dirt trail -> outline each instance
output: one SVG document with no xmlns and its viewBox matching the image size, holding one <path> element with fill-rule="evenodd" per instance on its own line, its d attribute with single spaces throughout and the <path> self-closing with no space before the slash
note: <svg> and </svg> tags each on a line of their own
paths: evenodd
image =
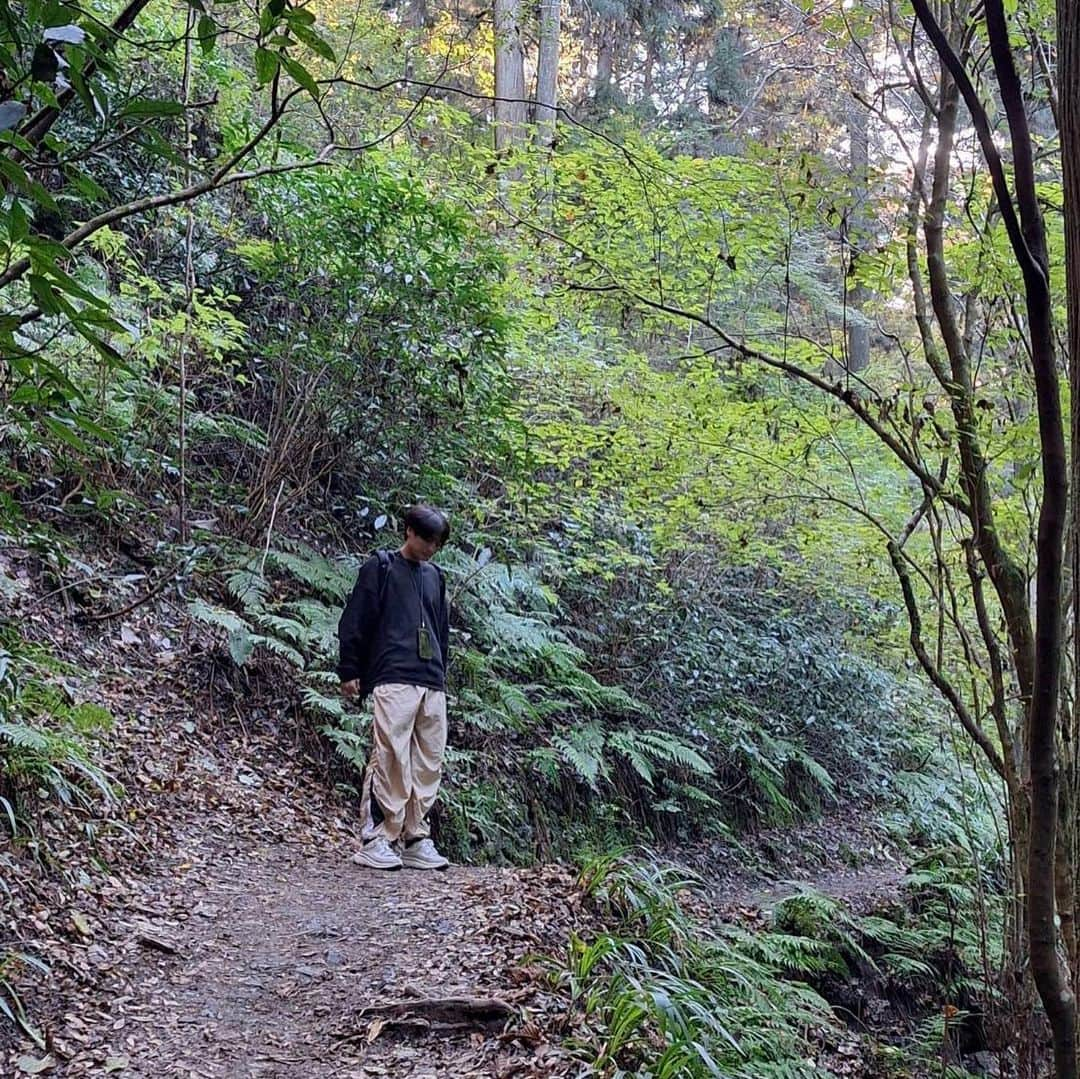
<svg viewBox="0 0 1080 1079">
<path fill-rule="evenodd" d="M 171 662 L 153 677 L 135 678 L 133 665 L 97 679 L 92 693 L 121 718 L 103 746 L 110 774 L 125 777 L 126 797 L 95 824 L 91 843 L 78 829 L 78 819 L 60 812 L 38 828 L 50 862 L 42 865 L 27 846 L 0 852 L 0 944 L 42 959 L 50 971 L 21 970 L 18 990 L 45 1043 L 40 1047 L 0 1026 L 0 1075 L 167 1077 L 204 1079 L 368 1077 L 463 1079 L 471 1076 L 560 1077 L 587 1073 L 562 1046 L 569 1032 L 564 1004 L 529 955 L 564 956 L 572 930 L 587 936 L 597 928 L 568 868 L 549 865 L 531 869 L 453 868 L 446 873 L 365 871 L 349 861 L 357 843 L 353 806 L 335 796 L 332 781 L 297 728 L 281 728 L 275 701 L 248 706 L 240 723 L 206 690 L 207 709 L 194 710 L 193 669 Z M 835 818 L 805 830 L 756 836 L 748 848 L 665 852 L 706 871 L 710 907 L 740 918 L 774 904 L 794 876 L 856 904 L 895 889 L 901 867 L 873 836 Z M 452 997 L 495 998 L 514 1009 L 508 1021 L 454 1026 L 455 1013 L 399 1015 L 395 1023 L 376 1006 Z M 852 848 L 860 852 L 863 868 L 843 869 Z M 67 650 L 102 646 L 73 640 Z M 122 639 L 109 646 L 123 656 Z"/>
<path fill-rule="evenodd" d="M 57 1041 L 79 1034 L 79 1050 L 46 1074 L 192 1077 L 509 1076 L 565 1074 L 570 1062 L 557 1046 L 546 1047 L 527 1024 L 530 1011 L 544 1009 L 542 977 L 521 970 L 527 953 L 558 952 L 581 914 L 569 874 L 555 867 L 526 871 L 454 867 L 444 873 L 408 871 L 380 873 L 352 866 L 347 847 L 314 855 L 298 845 L 243 846 L 214 850 L 201 873 L 178 865 L 156 882 L 148 902 L 116 920 L 114 935 L 127 944 L 112 977 L 128 990 L 110 999 L 85 1000 L 76 1025 L 58 1033 Z M 515 1010 L 509 1028 L 522 1036 L 517 1041 L 503 1033 L 505 1016 L 452 1029 L 456 1015 L 418 1015 L 383 1024 L 372 1006 L 393 1002 L 410 1005 L 434 998 L 496 998 Z"/>
<path fill-rule="evenodd" d="M 322 851 L 290 843 L 229 845 L 212 835 L 198 858 L 201 868 L 179 861 L 148 886 L 147 901 L 117 917 L 113 935 L 127 944 L 115 974 L 128 991 L 81 1014 L 84 1045 L 54 1074 L 191 1077 L 390 1077 L 547 1076 L 579 1074 L 552 1034 L 560 1002 L 546 995 L 540 971 L 522 969 L 528 954 L 562 952 L 570 930 L 588 931 L 588 921 L 569 872 L 556 866 L 527 870 L 453 867 L 445 873 L 379 872 L 358 868 L 349 861 L 350 845 Z M 391 1002 L 409 1005 L 434 998 L 498 998 L 516 1012 L 504 1031 L 504 1019 L 450 1029 L 422 1014 L 384 1025 L 374 1006 Z M 854 900 L 896 888 L 896 869 L 875 865 L 822 877 L 812 883 L 827 893 Z M 780 882 L 768 888 L 723 895 L 724 907 L 768 908 L 798 887 Z"/>
<path fill-rule="evenodd" d="M 370 871 L 350 863 L 351 842 L 327 850 L 289 842 L 260 843 L 208 831 L 197 849 L 188 848 L 143 885 L 142 898 L 117 909 L 106 928 L 117 957 L 107 965 L 108 984 L 87 985 L 68 1002 L 68 1012 L 53 1029 L 50 1075 L 260 1079 L 388 1076 L 397 1079 L 579 1075 L 582 1068 L 559 1046 L 560 1000 L 549 994 L 541 972 L 527 956 L 562 953 L 571 928 L 587 934 L 592 924 L 569 871 L 556 865 L 527 870 L 453 867 L 445 873 Z M 513 1008 L 512 1019 L 447 1027 L 447 1015 L 409 1014 L 397 1025 L 373 1007 L 391 1002 L 412 1007 L 432 998 L 497 999 Z M 857 901 L 896 888 L 896 869 L 876 865 L 824 875 L 813 883 L 825 892 Z M 731 911 L 770 907 L 798 887 L 781 882 L 755 891 L 732 888 L 716 898 Z"/>
</svg>

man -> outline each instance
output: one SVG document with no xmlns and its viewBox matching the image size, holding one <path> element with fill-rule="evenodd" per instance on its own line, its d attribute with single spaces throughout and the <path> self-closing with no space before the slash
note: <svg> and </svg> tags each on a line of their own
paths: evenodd
<svg viewBox="0 0 1080 1079">
<path fill-rule="evenodd" d="M 423 504 L 411 507 L 404 516 L 405 541 L 396 552 L 380 551 L 365 562 L 339 623 L 340 661 L 338 667 L 342 693 L 350 698 L 373 693 L 373 747 L 362 790 L 363 844 L 352 860 L 374 869 L 445 869 L 449 864 L 431 841 L 428 816 L 438 792 L 447 737 L 445 678 L 448 654 L 449 614 L 443 573 L 430 561 L 450 536 L 450 523 L 441 511 Z"/>
</svg>

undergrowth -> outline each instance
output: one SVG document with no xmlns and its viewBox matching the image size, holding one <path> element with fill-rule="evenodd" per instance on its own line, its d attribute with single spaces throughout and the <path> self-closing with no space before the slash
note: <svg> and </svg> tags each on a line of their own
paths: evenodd
<svg viewBox="0 0 1080 1079">
<path fill-rule="evenodd" d="M 13 623 L 0 624 L 0 833 L 7 833 L 4 849 L 0 849 L 0 908 L 11 899 L 5 868 L 14 868 L 14 859 L 24 852 L 41 863 L 54 860 L 43 834 L 42 819 L 51 809 L 81 820 L 87 838 L 93 839 L 95 817 L 103 807 L 115 805 L 121 790 L 96 760 L 95 742 L 114 722 L 109 712 L 94 703 L 77 701 L 66 680 L 79 672 L 44 648 L 24 641 Z M 18 988 L 21 975 L 30 970 L 48 976 L 50 968 L 42 959 L 23 947 L 0 944 L 0 1018 L 18 1029 L 41 1049 L 47 1044 L 24 1007 Z"/>
<path fill-rule="evenodd" d="M 811 1045 L 838 1034 L 841 1029 L 826 1000 L 806 982 L 832 962 L 828 946 L 804 937 L 781 933 L 752 933 L 733 925 L 706 925 L 685 910 L 690 893 L 701 889 L 701 882 L 685 873 L 612 855 L 589 864 L 582 873 L 584 887 L 611 928 L 588 941 L 574 935 L 564 958 L 548 961 L 553 982 L 568 998 L 571 1027 L 568 1045 L 600 1075 L 666 1079 L 714 1076 L 797 1078 L 819 1074 L 812 1061 Z"/>
<path fill-rule="evenodd" d="M 751 693 L 753 652 L 759 644 L 766 614 L 752 618 L 737 604 L 728 615 L 721 606 L 706 620 L 682 609 L 686 597 L 653 593 L 647 639 L 637 646 L 640 661 L 656 670 L 650 686 L 607 674 L 600 644 L 569 617 L 571 609 L 555 585 L 565 565 L 553 551 L 528 563 L 495 559 L 479 538 L 440 553 L 453 608 L 450 689 L 454 731 L 440 803 L 439 838 L 455 858 L 518 862 L 630 841 L 642 834 L 679 838 L 728 834 L 729 827 L 810 817 L 836 801 L 838 776 L 849 794 L 881 795 L 882 775 L 901 721 L 885 710 L 903 706 L 897 686 L 871 684 L 853 657 L 836 656 L 809 682 L 801 644 L 794 669 L 778 668 Z M 292 668 L 303 709 L 354 776 L 343 783 L 354 790 L 367 756 L 370 712 L 342 701 L 335 688 L 336 623 L 359 566 L 355 557 L 328 557 L 306 544 L 278 536 L 262 550 L 232 543 L 218 549 L 219 603 L 197 598 L 189 605 L 193 617 L 218 629 L 234 663 L 245 666 L 264 654 Z M 657 643 L 679 622 L 677 653 L 656 656 Z M 629 618 L 632 596 L 613 606 Z M 579 604 L 572 584 L 562 581 L 562 590 Z M 785 647 L 774 628 L 774 648 Z"/>
<path fill-rule="evenodd" d="M 987 1018 L 998 1003 L 993 973 L 1001 956 L 1002 899 L 978 886 L 975 869 L 960 851 L 942 848 L 930 852 L 906 874 L 898 901 L 874 914 L 854 915 L 838 900 L 807 888 L 779 902 L 767 931 L 715 920 L 709 888 L 692 874 L 619 852 L 593 860 L 582 872 L 582 884 L 607 929 L 590 938 L 573 935 L 564 956 L 544 959 L 551 979 L 568 1000 L 567 1045 L 599 1075 L 617 1077 L 807 1076 L 825 1074 L 817 1063 L 837 1046 L 857 1037 L 867 1067 L 882 1075 L 966 1077 L 964 1061 L 987 1047 Z"/>
</svg>

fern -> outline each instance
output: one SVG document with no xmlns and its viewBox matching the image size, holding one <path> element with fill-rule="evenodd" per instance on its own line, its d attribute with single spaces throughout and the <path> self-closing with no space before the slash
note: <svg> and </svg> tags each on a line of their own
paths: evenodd
<svg viewBox="0 0 1080 1079">
<path fill-rule="evenodd" d="M 266 559 L 267 565 L 286 572 L 324 598 L 334 602 L 342 602 L 346 599 L 354 584 L 358 567 L 354 563 L 333 561 L 301 543 L 295 541 L 279 540 L 279 546 L 288 546 L 288 550 L 272 549 L 267 552 Z"/>
<path fill-rule="evenodd" d="M 270 613 L 261 613 L 255 618 L 260 628 L 272 630 L 277 637 L 282 637 L 300 648 L 310 644 L 311 633 L 308 626 L 302 622 L 281 615 Z"/>
<path fill-rule="evenodd" d="M 648 758 L 652 755 L 647 749 L 643 749 L 638 739 L 632 731 L 616 731 L 608 736 L 607 745 L 625 758 L 640 778 L 651 788 L 655 774 L 652 761 Z"/>
<path fill-rule="evenodd" d="M 712 766 L 690 745 L 672 733 L 655 729 L 638 732 L 631 732 L 634 740 L 640 745 L 647 747 L 647 751 L 658 760 L 679 765 L 699 775 L 711 775 L 713 771 Z"/>
<path fill-rule="evenodd" d="M 17 749 L 25 750 L 44 755 L 48 754 L 52 747 L 52 741 L 46 733 L 20 723 L 4 722 L 0 724 L 0 737 Z"/>
<path fill-rule="evenodd" d="M 588 894 L 601 904 L 611 931 L 590 942 L 573 936 L 566 960 L 553 964 L 559 984 L 584 1015 L 576 1045 L 592 1070 L 609 1074 L 647 1074 L 658 1079 L 702 1079 L 713 1076 L 811 1076 L 816 1071 L 808 1062 L 804 1031 L 840 1029 L 827 1004 L 811 987 L 789 979 L 790 972 L 816 974 L 831 967 L 826 945 L 777 934 L 751 934 L 733 925 L 712 929 L 688 917 L 678 899 L 681 893 L 698 885 L 692 878 L 663 867 L 608 856 L 588 867 Z"/>
<path fill-rule="evenodd" d="M 366 767 L 368 752 L 368 739 L 353 731 L 337 725 L 325 725 L 320 728 L 320 733 L 327 737 L 337 754 L 360 773 Z"/>
<path fill-rule="evenodd" d="M 298 669 L 303 670 L 306 664 L 303 655 L 287 643 L 274 636 L 258 634 L 252 634 L 250 638 L 252 646 L 261 646 L 273 653 L 283 658 Z"/>
<path fill-rule="evenodd" d="M 346 718 L 347 714 L 344 701 L 340 696 L 330 697 L 320 693 L 311 686 L 307 686 L 303 689 L 302 698 L 303 704 L 307 709 L 319 712 L 342 723 Z"/>
<path fill-rule="evenodd" d="M 554 735 L 551 740 L 552 745 L 562 757 L 588 785 L 595 788 L 600 775 L 607 777 L 608 773 L 603 753 L 605 739 L 603 730 L 596 724 L 589 724 L 563 734 Z"/>
<path fill-rule="evenodd" d="M 251 568 L 240 568 L 226 575 L 226 586 L 231 596 L 249 613 L 263 610 L 270 588 L 269 583 L 261 573 Z"/>
<path fill-rule="evenodd" d="M 252 627 L 246 619 L 236 613 L 225 608 L 208 604 L 201 599 L 196 598 L 189 604 L 188 611 L 196 619 L 206 624 L 221 628 L 230 633 L 250 633 Z"/>
</svg>

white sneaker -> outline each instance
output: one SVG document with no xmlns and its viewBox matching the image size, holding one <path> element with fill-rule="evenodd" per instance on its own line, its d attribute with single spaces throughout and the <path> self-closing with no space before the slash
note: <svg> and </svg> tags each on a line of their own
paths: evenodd
<svg viewBox="0 0 1080 1079">
<path fill-rule="evenodd" d="M 449 866 L 449 861 L 437 849 L 431 839 L 423 838 L 411 844 L 407 844 L 403 849 L 400 860 L 400 864 L 409 868 L 429 870 L 443 870 Z"/>
<path fill-rule="evenodd" d="M 354 863 L 365 867 L 383 870 L 396 870 L 402 867 L 403 861 L 384 837 L 378 836 L 364 844 L 351 858 Z"/>
</svg>

